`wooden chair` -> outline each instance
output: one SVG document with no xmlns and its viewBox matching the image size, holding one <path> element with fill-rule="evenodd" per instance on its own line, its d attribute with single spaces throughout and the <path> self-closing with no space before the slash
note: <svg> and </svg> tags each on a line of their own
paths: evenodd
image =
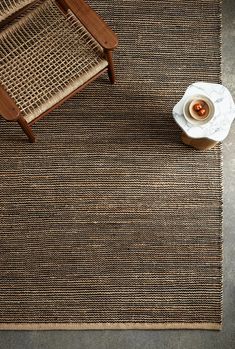
<svg viewBox="0 0 235 349">
<path fill-rule="evenodd" d="M 112 84 L 115 80 L 112 53 L 117 46 L 118 42 L 116 35 L 94 11 L 91 7 L 82 0 L 1 0 L 0 9 L 0 115 L 7 121 L 17 122 L 28 137 L 31 142 L 35 142 L 35 136 L 31 127 L 34 123 L 69 98 L 84 88 L 88 84 L 107 71 Z"/>
</svg>

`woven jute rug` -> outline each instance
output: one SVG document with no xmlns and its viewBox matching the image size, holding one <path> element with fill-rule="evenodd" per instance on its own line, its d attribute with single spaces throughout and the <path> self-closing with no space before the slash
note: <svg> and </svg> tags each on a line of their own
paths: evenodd
<svg viewBox="0 0 235 349">
<path fill-rule="evenodd" d="M 220 145 L 208 152 L 196 151 L 180 143 L 180 131 L 171 116 L 172 109 L 188 85 L 195 81 L 220 82 L 220 2 L 216 0 L 167 0 L 163 1 L 141 0 L 93 0 L 89 2 L 110 23 L 119 35 L 120 45 L 116 55 L 117 84 L 111 87 L 106 75 L 33 127 L 39 138 L 37 144 L 29 144 L 19 128 L 1 120 L 0 159 L 0 329 L 182 329 L 221 329 L 222 258 L 222 217 L 221 150 Z"/>
</svg>

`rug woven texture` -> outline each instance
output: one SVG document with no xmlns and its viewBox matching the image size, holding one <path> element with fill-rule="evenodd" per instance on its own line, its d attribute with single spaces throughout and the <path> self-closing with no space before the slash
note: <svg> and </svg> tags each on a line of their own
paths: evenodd
<svg viewBox="0 0 235 349">
<path fill-rule="evenodd" d="M 163 1 L 141 0 L 91 0 L 90 4 L 102 15 L 118 34 L 120 45 L 114 56 L 118 82 L 113 86 L 109 85 L 107 76 L 102 77 L 34 126 L 39 142 L 30 145 L 17 125 L 0 121 L 0 329 L 24 329 L 161 328 L 192 328 L 217 329 L 221 328 L 222 256 L 222 225 L 221 146 L 206 152 L 197 151 L 180 143 L 180 132 L 171 115 L 172 109 L 190 83 L 197 81 L 220 82 L 220 2 L 216 0 L 167 0 Z"/>
</svg>

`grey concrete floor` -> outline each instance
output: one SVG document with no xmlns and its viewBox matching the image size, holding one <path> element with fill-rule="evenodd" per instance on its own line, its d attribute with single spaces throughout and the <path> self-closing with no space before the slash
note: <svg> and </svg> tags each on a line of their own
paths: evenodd
<svg viewBox="0 0 235 349">
<path fill-rule="evenodd" d="M 0 349 L 109 349 L 205 349 L 231 349 L 235 348 L 235 239 L 235 127 L 235 122 L 229 135 L 223 144 L 224 166 L 224 302 L 224 321 L 223 330 L 219 332 L 209 331 L 190 330 L 141 331 L 137 330 L 133 331 L 4 331 L 0 332 Z M 235 101 L 235 0 L 223 0 L 222 66 L 222 77 L 223 83 L 231 92 Z"/>
</svg>

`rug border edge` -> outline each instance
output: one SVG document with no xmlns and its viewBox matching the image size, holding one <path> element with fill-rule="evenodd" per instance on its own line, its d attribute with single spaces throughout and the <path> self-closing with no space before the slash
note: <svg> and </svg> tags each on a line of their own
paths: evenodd
<svg viewBox="0 0 235 349">
<path fill-rule="evenodd" d="M 0 323 L 0 330 L 110 330 L 133 330 L 137 329 L 142 330 L 172 330 L 176 329 L 207 330 L 222 330 L 222 323 Z"/>
</svg>

